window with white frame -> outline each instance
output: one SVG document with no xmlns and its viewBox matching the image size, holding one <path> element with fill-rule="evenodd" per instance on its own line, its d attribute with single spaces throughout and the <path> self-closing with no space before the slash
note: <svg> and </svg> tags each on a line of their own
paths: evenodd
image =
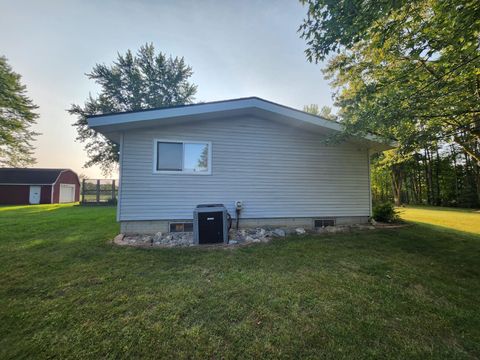
<svg viewBox="0 0 480 360">
<path fill-rule="evenodd" d="M 154 158 L 155 162 L 154 167 L 155 172 L 164 173 L 178 173 L 201 174 L 211 174 L 211 142 L 185 141 L 155 140 Z"/>
</svg>

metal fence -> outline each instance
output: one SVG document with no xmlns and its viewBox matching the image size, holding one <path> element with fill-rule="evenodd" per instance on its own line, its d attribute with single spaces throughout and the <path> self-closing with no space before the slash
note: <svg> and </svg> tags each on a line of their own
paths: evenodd
<svg viewBox="0 0 480 360">
<path fill-rule="evenodd" d="M 112 205 L 116 204 L 118 195 L 118 188 L 117 183 L 115 179 L 82 179 L 81 199 L 81 203 L 85 205 Z"/>
</svg>

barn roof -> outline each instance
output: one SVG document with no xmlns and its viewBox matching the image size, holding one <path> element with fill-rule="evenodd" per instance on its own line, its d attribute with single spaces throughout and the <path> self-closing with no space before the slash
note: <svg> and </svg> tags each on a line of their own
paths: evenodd
<svg viewBox="0 0 480 360">
<path fill-rule="evenodd" d="M 70 169 L 57 169 L 35 168 L 0 168 L 0 184 L 41 184 L 45 185 L 54 183 L 60 174 L 60 173 Z"/>
</svg>

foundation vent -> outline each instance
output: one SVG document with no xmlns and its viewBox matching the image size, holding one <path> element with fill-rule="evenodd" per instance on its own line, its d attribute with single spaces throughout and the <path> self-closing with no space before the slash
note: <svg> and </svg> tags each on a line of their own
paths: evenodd
<svg viewBox="0 0 480 360">
<path fill-rule="evenodd" d="M 335 219 L 329 218 L 325 218 L 327 219 L 315 219 L 314 222 L 314 227 L 317 228 L 321 228 L 329 226 L 335 226 Z"/>
<path fill-rule="evenodd" d="M 170 223 L 169 226 L 169 231 L 172 232 L 193 232 L 193 222 L 176 222 L 174 223 Z"/>
</svg>

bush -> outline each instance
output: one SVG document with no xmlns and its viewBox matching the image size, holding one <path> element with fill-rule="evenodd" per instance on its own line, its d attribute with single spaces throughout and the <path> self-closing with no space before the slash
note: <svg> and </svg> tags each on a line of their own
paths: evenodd
<svg viewBox="0 0 480 360">
<path fill-rule="evenodd" d="M 380 203 L 382 204 L 378 204 L 373 207 L 373 217 L 375 221 L 391 223 L 397 221 L 399 218 L 398 214 L 393 204 L 391 203 Z"/>
</svg>

